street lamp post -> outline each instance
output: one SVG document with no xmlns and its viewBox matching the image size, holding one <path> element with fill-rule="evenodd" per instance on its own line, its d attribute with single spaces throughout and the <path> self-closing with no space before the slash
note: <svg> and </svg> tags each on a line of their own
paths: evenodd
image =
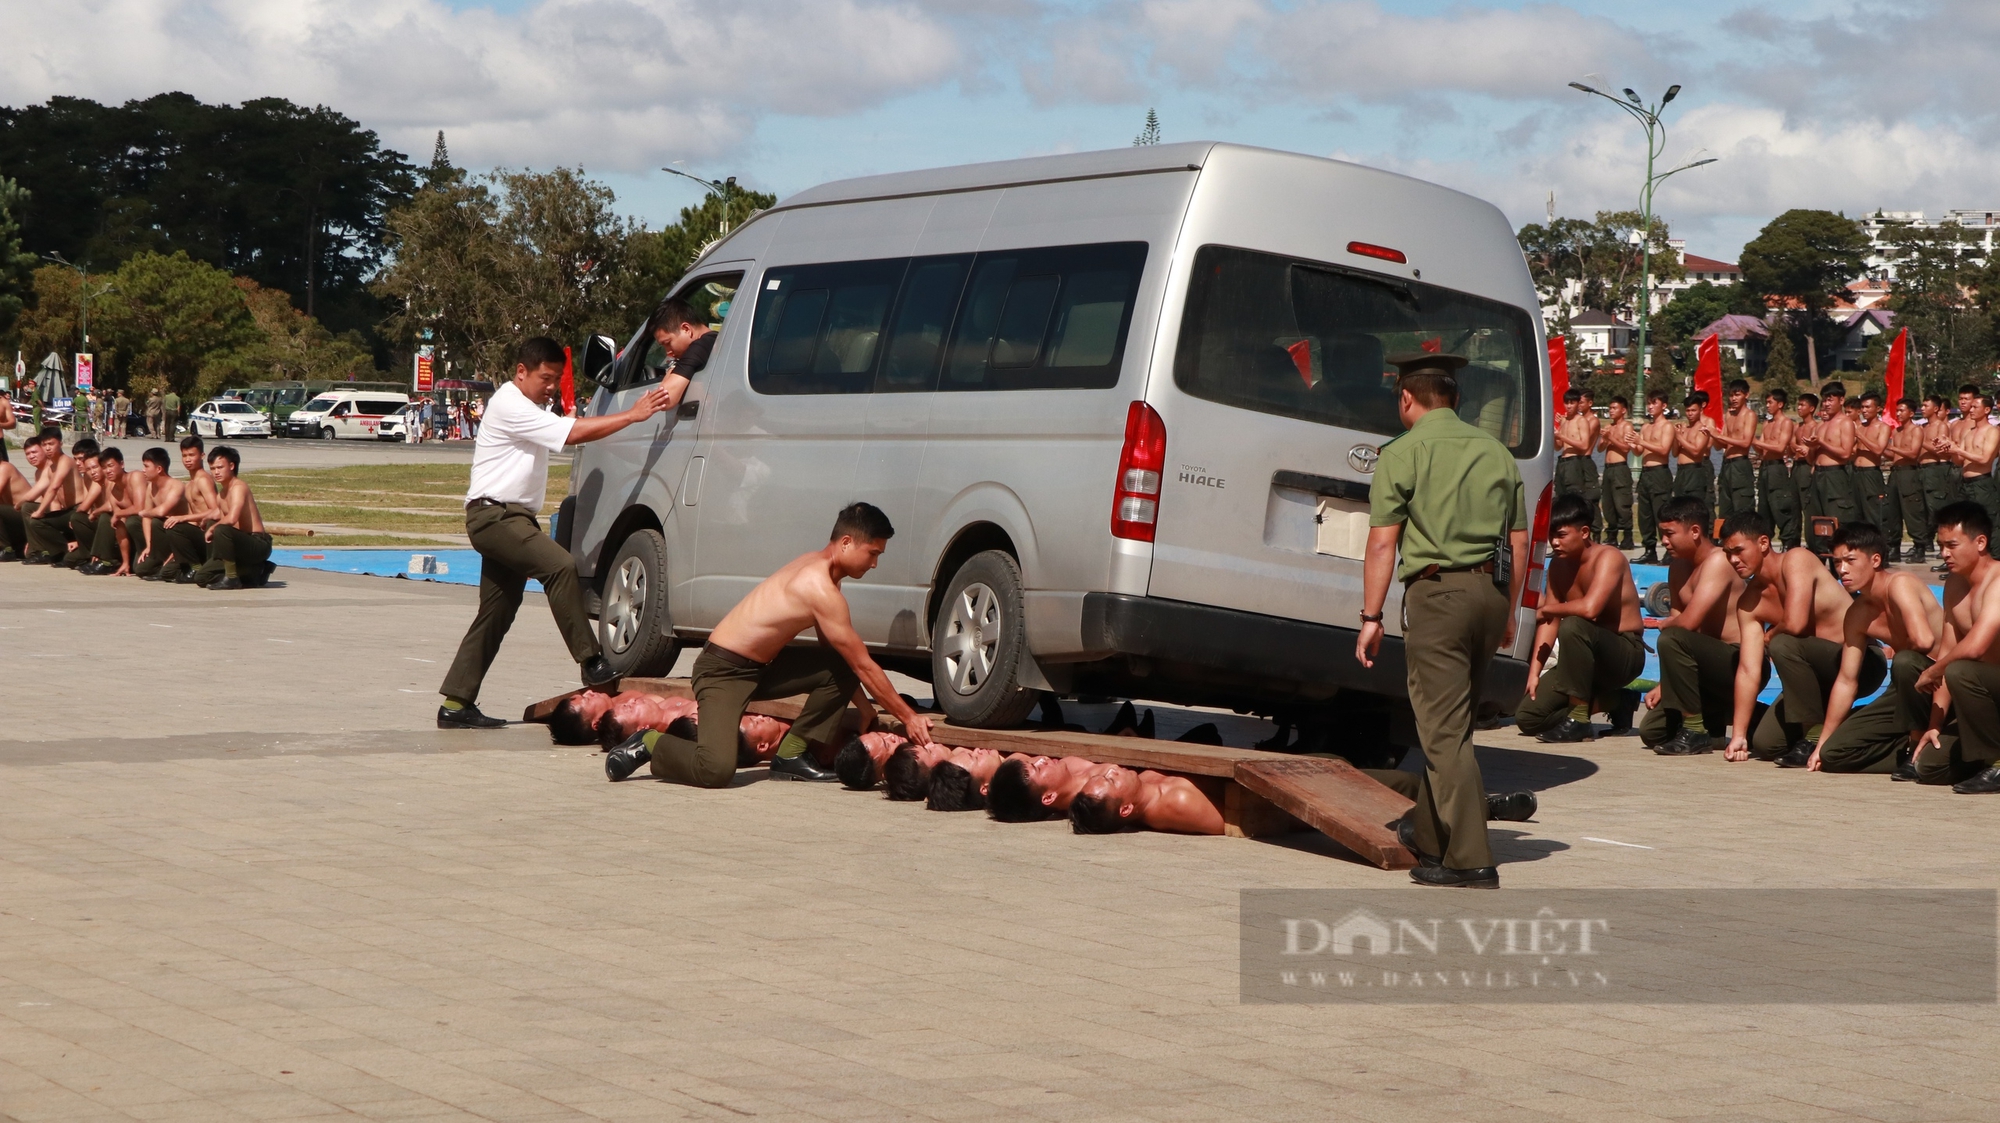
<svg viewBox="0 0 2000 1123">
<path fill-rule="evenodd" d="M 707 180 L 687 172 L 671 167 L 662 167 L 662 171 L 696 182 L 721 199 L 723 206 L 723 212 L 718 236 L 725 235 L 729 232 L 730 203 L 736 190 L 736 178 L 731 176 L 721 180 Z"/>
<path fill-rule="evenodd" d="M 1643 405 L 1645 373 L 1647 364 L 1651 282 L 1650 265 L 1651 224 L 1654 194 L 1659 183 L 1679 172 L 1715 162 L 1713 157 L 1698 159 L 1661 173 L 1655 174 L 1656 162 L 1665 149 L 1666 129 L 1659 113 L 1681 92 L 1680 84 L 1671 85 L 1658 102 L 1648 107 L 1632 88 L 1624 88 L 1622 99 L 1579 82 L 1570 82 L 1570 87 L 1582 92 L 1604 98 L 1626 112 L 1641 124 L 1647 135 L 1648 149 L 1646 175 L 1640 198 L 1642 214 L 1640 237 L 1642 252 L 1642 284 L 1638 326 L 1638 359 L 1635 372 L 1635 402 Z"/>
</svg>

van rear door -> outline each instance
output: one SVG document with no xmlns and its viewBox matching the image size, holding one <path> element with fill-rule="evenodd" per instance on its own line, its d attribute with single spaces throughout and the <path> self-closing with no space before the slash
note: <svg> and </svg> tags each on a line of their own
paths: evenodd
<svg viewBox="0 0 2000 1123">
<path fill-rule="evenodd" d="M 1381 445 L 1402 432 L 1390 354 L 1424 351 L 1464 355 L 1459 412 L 1523 456 L 1539 449 L 1539 396 L 1529 391 L 1539 370 L 1533 321 L 1523 309 L 1426 284 L 1273 254 L 1210 245 L 1196 252 L 1169 388 L 1148 395 L 1166 423 L 1167 444 L 1149 595 L 1337 626 L 1357 628 L 1371 474 Z M 1388 628 L 1399 632 L 1394 588 Z"/>
</svg>

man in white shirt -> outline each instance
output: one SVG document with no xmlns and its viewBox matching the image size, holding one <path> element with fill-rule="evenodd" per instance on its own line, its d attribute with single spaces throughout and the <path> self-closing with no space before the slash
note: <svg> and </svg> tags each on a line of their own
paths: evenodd
<svg viewBox="0 0 2000 1123">
<path fill-rule="evenodd" d="M 537 517 L 546 497 L 548 456 L 564 447 L 598 440 L 676 406 L 688 383 L 679 379 L 645 393 L 627 412 L 600 417 L 572 419 L 544 410 L 559 388 L 565 358 L 562 346 L 544 336 L 521 343 L 513 380 L 497 389 L 489 402 L 476 444 L 466 508 L 467 532 L 482 561 L 480 606 L 441 688 L 444 699 L 436 718 L 439 728 L 491 728 L 506 722 L 480 714 L 475 703 L 484 677 L 517 613 L 528 578 L 541 581 L 552 613 L 587 686 L 604 686 L 619 678 L 603 657 L 582 597 L 573 559 L 542 531 Z"/>
</svg>

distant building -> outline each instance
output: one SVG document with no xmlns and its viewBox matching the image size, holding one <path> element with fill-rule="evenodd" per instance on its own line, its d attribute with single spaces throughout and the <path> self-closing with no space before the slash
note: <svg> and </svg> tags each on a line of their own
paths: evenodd
<svg viewBox="0 0 2000 1123">
<path fill-rule="evenodd" d="M 1607 313 L 1594 310 L 1587 310 L 1574 315 L 1569 322 L 1570 334 L 1576 338 L 1583 354 L 1602 358 L 1609 355 L 1622 354 L 1631 347 L 1635 326 Z"/>
<path fill-rule="evenodd" d="M 1893 211 L 1879 210 L 1859 219 L 1862 229 L 1869 239 L 1870 247 L 1864 259 L 1864 266 L 1869 277 L 1890 282 L 1896 279 L 1895 267 L 1889 256 L 1890 249 L 1885 234 L 1892 225 L 1905 224 L 1922 228 L 1935 228 L 1953 222 L 1971 234 L 1961 252 L 1971 264 L 1983 266 L 1994 252 L 1996 233 L 2000 233 L 2000 210 L 1953 209 L 1946 211 L 1938 221 L 1927 220 L 1925 211 Z"/>
<path fill-rule="evenodd" d="M 1685 271 L 1685 277 L 1679 280 L 1666 281 L 1656 278 L 1654 283 L 1652 309 L 1656 313 L 1667 305 L 1681 291 L 1704 282 L 1719 286 L 1733 286 L 1741 283 L 1741 270 L 1738 264 L 1687 253 L 1684 239 L 1669 239 L 1668 243 Z"/>
<path fill-rule="evenodd" d="M 1851 311 L 1843 317 L 1836 315 L 1841 331 L 1840 341 L 1833 349 L 1834 367 L 1840 371 L 1858 371 L 1863 369 L 1863 356 L 1871 341 L 1877 336 L 1894 330 L 1895 313 L 1884 308 Z"/>
<path fill-rule="evenodd" d="M 1770 326 L 1762 319 L 1752 315 L 1731 314 L 1726 315 L 1695 332 L 1693 338 L 1698 341 L 1712 334 L 1717 336 L 1720 347 L 1732 353 L 1746 374 L 1754 377 L 1762 374 L 1769 340 Z"/>
</svg>

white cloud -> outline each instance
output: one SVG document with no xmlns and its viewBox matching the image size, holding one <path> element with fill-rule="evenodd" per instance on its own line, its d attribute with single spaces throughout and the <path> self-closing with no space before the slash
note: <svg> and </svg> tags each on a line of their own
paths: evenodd
<svg viewBox="0 0 2000 1123">
<path fill-rule="evenodd" d="M 437 128 L 448 132 L 456 157 L 473 164 L 574 164 L 631 172 L 670 158 L 707 155 L 740 141 L 768 112 L 835 117 L 947 81 L 961 62 L 960 38 L 942 20 L 911 4 L 865 0 L 739 0 L 723 7 L 690 0 L 547 0 L 517 17 L 475 8 L 457 12 L 434 0 L 73 0 L 67 3 L 0 7 L 0 40 L 25 45 L 0 72 L 0 100 L 17 104 L 63 93 L 115 101 L 178 89 L 215 102 L 274 95 L 334 106 L 420 156 Z"/>
</svg>

